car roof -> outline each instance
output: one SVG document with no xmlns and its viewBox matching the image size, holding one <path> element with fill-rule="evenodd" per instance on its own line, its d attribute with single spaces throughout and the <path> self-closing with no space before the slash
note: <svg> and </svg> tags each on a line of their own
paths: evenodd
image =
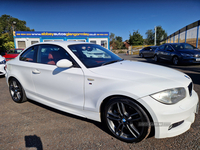
<svg viewBox="0 0 200 150">
<path fill-rule="evenodd" d="M 74 44 L 94 44 L 92 43 L 86 42 L 72 41 L 52 41 L 50 42 L 43 42 L 32 44 L 34 45 L 47 44 L 53 44 L 62 46 L 66 46 Z"/>
</svg>

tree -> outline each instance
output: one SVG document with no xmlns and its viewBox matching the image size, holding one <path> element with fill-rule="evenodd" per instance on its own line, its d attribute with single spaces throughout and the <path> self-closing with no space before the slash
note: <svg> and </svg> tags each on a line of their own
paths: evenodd
<svg viewBox="0 0 200 150">
<path fill-rule="evenodd" d="M 131 32 L 129 35 L 129 44 L 132 45 L 143 45 L 144 40 L 142 36 L 138 31 L 138 29 L 136 32 L 135 30 L 131 36 Z"/>
<path fill-rule="evenodd" d="M 157 26 L 156 33 L 156 45 L 160 45 L 161 40 L 165 39 L 166 37 L 167 39 L 167 34 L 164 29 L 163 30 L 161 26 Z"/>
<path fill-rule="evenodd" d="M 154 43 L 155 34 L 153 30 L 151 28 L 149 31 L 148 29 L 146 33 L 145 33 L 147 37 L 145 41 L 146 44 L 149 45 L 153 45 Z"/>
<path fill-rule="evenodd" d="M 156 45 L 160 45 L 160 41 L 166 38 L 167 36 L 167 34 L 164 29 L 163 30 L 161 26 L 157 26 L 156 29 Z M 153 45 L 154 44 L 155 34 L 155 30 L 150 29 L 149 31 L 148 29 L 146 33 L 145 33 L 147 37 L 146 40 L 147 44 L 149 45 Z"/>
<path fill-rule="evenodd" d="M 9 15 L 8 15 L 5 14 L 0 17 L 0 51 L 4 51 L 9 49 L 6 48 L 13 47 L 14 47 L 14 43 L 12 46 L 11 41 L 13 42 L 13 30 L 16 31 L 34 31 L 34 29 L 30 29 L 30 28 L 26 26 L 26 21 L 23 21 L 13 17 Z M 14 24 L 15 23 L 17 24 Z M 5 44 L 6 43 L 8 44 Z"/>
<path fill-rule="evenodd" d="M 124 48 L 124 44 L 122 38 L 123 37 L 117 36 L 116 37 L 114 33 L 111 33 L 109 37 L 110 37 L 110 46 L 112 46 L 114 50 L 115 49 L 120 49 Z"/>
</svg>

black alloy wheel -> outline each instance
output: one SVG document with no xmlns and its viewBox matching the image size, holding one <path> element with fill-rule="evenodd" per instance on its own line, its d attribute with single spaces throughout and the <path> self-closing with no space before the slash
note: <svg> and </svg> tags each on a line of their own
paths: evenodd
<svg viewBox="0 0 200 150">
<path fill-rule="evenodd" d="M 123 141 L 131 143 L 135 142 L 139 142 L 146 138 L 149 134 L 151 130 L 151 126 L 150 121 L 147 114 L 146 113 L 141 107 L 130 99 L 121 97 L 115 97 L 110 100 L 107 104 L 104 111 L 103 118 L 103 119 L 106 124 L 108 128 L 114 136 Z"/>
<path fill-rule="evenodd" d="M 13 78 L 9 81 L 9 88 L 10 94 L 14 102 L 21 103 L 26 101 L 27 99 L 27 97 L 26 96 L 23 88 L 17 79 Z"/>
<path fill-rule="evenodd" d="M 142 52 L 140 55 L 141 58 L 144 58 L 144 56 Z"/>
<path fill-rule="evenodd" d="M 179 60 L 177 56 L 174 56 L 172 60 L 172 62 L 174 65 L 178 65 L 179 64 Z"/>
</svg>

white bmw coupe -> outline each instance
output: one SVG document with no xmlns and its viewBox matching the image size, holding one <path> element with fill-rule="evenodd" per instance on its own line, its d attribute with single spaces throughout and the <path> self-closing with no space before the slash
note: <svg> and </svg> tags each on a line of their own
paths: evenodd
<svg viewBox="0 0 200 150">
<path fill-rule="evenodd" d="M 188 130 L 195 119 L 195 115 L 198 111 L 199 100 L 197 94 L 193 89 L 193 84 L 191 78 L 185 74 L 175 70 L 157 65 L 145 63 L 124 60 L 119 57 L 110 51 L 96 44 L 81 42 L 47 42 L 35 44 L 29 47 L 25 50 L 13 60 L 9 61 L 6 68 L 7 72 L 6 77 L 12 99 L 18 103 L 25 102 L 27 98 L 63 111 L 94 120 L 103 122 L 108 128 L 114 136 L 123 141 L 128 142 L 138 142 L 144 139 L 149 135 L 150 131 L 154 132 L 156 138 L 163 138 L 177 136 Z M 97 57 L 96 52 L 102 54 Z"/>
</svg>

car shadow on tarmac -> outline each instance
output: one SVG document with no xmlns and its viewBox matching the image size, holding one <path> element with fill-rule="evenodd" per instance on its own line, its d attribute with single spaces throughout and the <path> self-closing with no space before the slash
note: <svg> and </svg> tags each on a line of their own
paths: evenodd
<svg viewBox="0 0 200 150">
<path fill-rule="evenodd" d="M 33 104 L 43 108 L 47 110 L 52 111 L 59 114 L 69 117 L 84 121 L 88 122 L 93 124 L 105 132 L 112 136 L 113 136 L 110 132 L 106 127 L 105 125 L 100 122 L 99 122 L 85 118 L 81 117 L 65 112 L 58 110 L 48 106 L 42 104 L 32 100 L 28 99 L 28 103 L 29 102 Z"/>
</svg>

